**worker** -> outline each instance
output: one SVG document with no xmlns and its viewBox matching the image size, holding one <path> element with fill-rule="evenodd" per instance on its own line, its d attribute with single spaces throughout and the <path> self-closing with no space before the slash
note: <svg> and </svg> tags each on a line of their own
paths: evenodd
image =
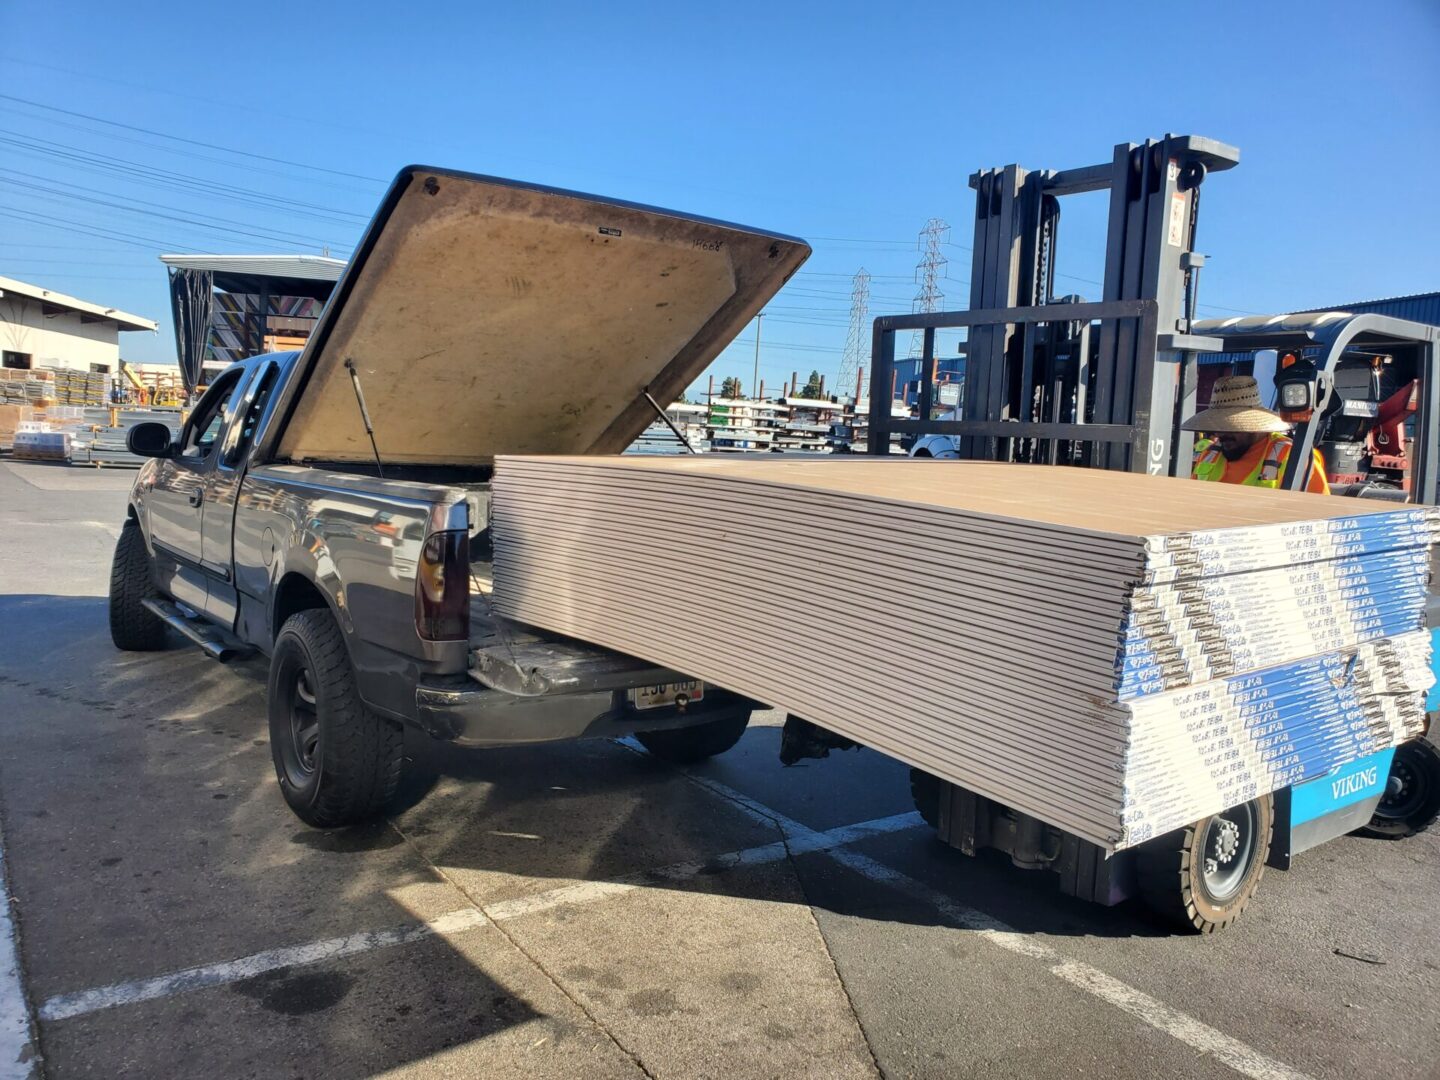
<svg viewBox="0 0 1440 1080">
<path fill-rule="evenodd" d="M 1262 406 L 1257 381 L 1251 376 L 1229 376 L 1216 380 L 1210 406 L 1181 425 L 1185 430 L 1204 431 L 1211 440 L 1193 459 L 1194 479 L 1273 488 L 1280 487 L 1293 443 L 1289 435 L 1291 424 L 1278 414 Z M 1304 489 L 1312 493 L 1329 494 L 1323 460 L 1317 450 Z"/>
</svg>

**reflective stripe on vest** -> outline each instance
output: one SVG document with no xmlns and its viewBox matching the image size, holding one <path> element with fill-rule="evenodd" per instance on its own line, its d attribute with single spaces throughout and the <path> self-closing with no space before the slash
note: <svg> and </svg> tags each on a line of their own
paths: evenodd
<svg viewBox="0 0 1440 1080">
<path fill-rule="evenodd" d="M 1268 436 L 1268 443 L 1260 463 L 1241 483 L 1245 485 L 1278 488 L 1293 441 L 1285 434 L 1273 433 Z M 1223 480 L 1227 462 L 1217 443 L 1211 443 L 1195 461 L 1193 468 L 1193 477 L 1198 480 L 1216 482 Z"/>
</svg>

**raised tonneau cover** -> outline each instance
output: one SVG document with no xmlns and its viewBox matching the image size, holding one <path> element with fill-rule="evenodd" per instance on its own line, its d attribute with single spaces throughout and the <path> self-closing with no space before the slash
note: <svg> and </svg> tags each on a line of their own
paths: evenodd
<svg viewBox="0 0 1440 1080">
<path fill-rule="evenodd" d="M 655 418 L 645 392 L 664 405 L 673 400 L 745 326 L 810 254 L 799 239 L 668 211 L 483 176 L 415 166 L 402 170 L 382 203 L 299 360 L 259 452 L 259 460 L 351 462 L 371 460 L 372 454 L 346 363 L 353 360 L 373 423 L 379 457 L 385 462 L 480 465 L 503 453 L 607 454 L 622 451 Z"/>
</svg>

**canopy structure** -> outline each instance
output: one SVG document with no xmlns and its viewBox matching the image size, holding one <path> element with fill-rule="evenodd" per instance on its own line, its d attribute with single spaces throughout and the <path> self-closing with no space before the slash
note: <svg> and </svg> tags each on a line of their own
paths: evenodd
<svg viewBox="0 0 1440 1080">
<path fill-rule="evenodd" d="M 344 260 L 308 255 L 162 255 L 159 260 L 168 267 L 179 364 L 187 392 L 204 382 L 203 368 L 207 362 L 222 365 L 267 350 L 267 337 L 282 336 L 304 340 L 308 335 L 346 264 Z"/>
</svg>

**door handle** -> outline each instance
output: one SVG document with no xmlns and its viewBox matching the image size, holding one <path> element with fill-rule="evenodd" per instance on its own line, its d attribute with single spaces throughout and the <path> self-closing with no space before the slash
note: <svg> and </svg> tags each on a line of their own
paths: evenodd
<svg viewBox="0 0 1440 1080">
<path fill-rule="evenodd" d="M 192 491 L 188 497 L 188 501 L 190 506 L 198 508 L 202 505 L 204 494 L 203 488 L 196 488 Z"/>
</svg>

